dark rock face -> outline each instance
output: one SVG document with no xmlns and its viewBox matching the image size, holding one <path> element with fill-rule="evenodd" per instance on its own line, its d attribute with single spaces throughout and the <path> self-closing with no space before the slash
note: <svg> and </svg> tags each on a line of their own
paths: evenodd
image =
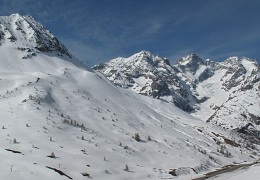
<svg viewBox="0 0 260 180">
<path fill-rule="evenodd" d="M 34 34 L 36 41 L 36 46 L 35 48 L 42 52 L 58 52 L 60 56 L 61 55 L 66 55 L 69 57 L 71 57 L 70 53 L 69 53 L 67 48 L 62 44 L 61 44 L 59 40 L 55 37 L 39 23 L 34 20 L 30 15 L 24 17 L 24 21 L 25 19 L 29 25 L 30 23 L 31 28 L 34 29 Z"/>
<path fill-rule="evenodd" d="M 243 67 L 245 66 L 239 65 L 238 69 L 233 69 L 227 72 L 230 74 L 233 74 L 231 78 L 227 81 L 224 82 L 223 85 L 227 90 L 229 90 L 234 87 L 238 86 L 244 79 L 245 81 L 245 75 L 243 75 L 247 72 L 245 68 Z M 242 78 L 239 78 L 240 77 Z"/>
<path fill-rule="evenodd" d="M 0 31 L 0 41 L 3 40 L 5 35 L 3 31 Z"/>
<path fill-rule="evenodd" d="M 195 54 L 192 54 L 188 56 L 179 60 L 177 63 L 177 66 L 182 70 L 180 71 L 184 72 L 188 71 L 193 73 L 194 74 L 195 74 L 197 70 L 198 70 L 201 65 L 205 65 L 205 63 L 200 57 Z"/>
<path fill-rule="evenodd" d="M 238 132 L 242 134 L 247 135 L 242 137 L 246 139 L 249 141 L 249 142 L 259 144 L 260 142 L 260 131 L 258 131 L 252 123 L 250 123 L 246 124 L 246 125 L 242 127 L 237 129 L 237 133 Z"/>
<path fill-rule="evenodd" d="M 214 74 L 215 73 L 211 70 L 213 69 L 207 68 L 199 75 L 198 80 L 200 82 L 201 82 L 213 76 Z"/>
<path fill-rule="evenodd" d="M 160 81 L 153 81 L 151 85 L 152 91 L 152 96 L 155 98 L 160 98 L 162 96 L 166 95 L 170 95 L 170 91 L 166 82 L 162 80 L 158 80 Z"/>
<path fill-rule="evenodd" d="M 194 108 L 190 106 L 184 98 L 178 97 L 176 98 L 175 98 L 173 102 L 174 104 L 174 105 L 187 112 L 191 112 L 194 111 Z"/>
</svg>

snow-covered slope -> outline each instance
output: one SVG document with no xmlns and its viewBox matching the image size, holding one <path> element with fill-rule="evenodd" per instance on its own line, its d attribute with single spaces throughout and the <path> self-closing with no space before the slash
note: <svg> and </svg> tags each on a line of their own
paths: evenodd
<svg viewBox="0 0 260 180">
<path fill-rule="evenodd" d="M 198 85 L 198 93 L 210 98 L 203 103 L 199 105 L 201 110 L 205 112 L 203 114 L 200 110 L 196 113 L 197 117 L 204 119 L 229 128 L 235 128 L 244 126 L 249 123 L 255 124 L 256 126 L 259 125 L 258 120 L 260 120 L 260 112 L 259 79 L 260 74 L 259 67 L 255 61 L 245 58 L 232 57 L 221 63 L 215 64 L 214 71 L 214 75 L 205 81 Z M 202 117 L 204 114 L 204 118 Z"/>
<path fill-rule="evenodd" d="M 10 24 L 16 24 L 18 18 L 26 23 L 28 19 L 17 14 L 0 18 L 1 27 L 5 27 L 1 30 L 0 63 L 0 103 L 1 127 L 0 131 L 1 139 L 0 156 L 1 160 L 0 169 L 1 179 L 75 179 L 80 180 L 89 177 L 93 179 L 156 179 L 170 178 L 189 179 L 211 169 L 235 162 L 254 161 L 258 156 L 257 146 L 241 138 L 237 132 L 226 129 L 207 123 L 195 118 L 171 104 L 160 100 L 137 94 L 131 91 L 116 87 L 100 74 L 91 71 L 67 52 L 63 54 L 58 48 L 47 47 L 48 52 L 38 48 L 38 44 L 29 38 L 20 39 L 19 30 L 15 30 Z M 46 30 L 38 23 L 34 21 L 37 26 L 31 26 L 31 32 L 37 32 L 37 27 L 41 27 L 41 37 L 45 37 Z M 55 37 L 50 34 L 45 38 L 44 42 L 52 41 Z M 30 57 L 22 58 L 32 51 L 37 54 Z M 8 32 L 15 37 L 15 42 L 8 38 Z M 17 48 L 30 48 L 30 51 L 22 51 Z M 39 37 L 35 34 L 31 39 Z"/>
</svg>

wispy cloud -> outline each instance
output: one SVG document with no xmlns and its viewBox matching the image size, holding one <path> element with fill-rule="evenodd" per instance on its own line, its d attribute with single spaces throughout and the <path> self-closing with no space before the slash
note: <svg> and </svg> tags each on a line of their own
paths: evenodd
<svg viewBox="0 0 260 180">
<path fill-rule="evenodd" d="M 112 0 L 114 1 L 98 0 L 93 1 L 87 0 L 47 0 L 43 1 L 35 0 L 2 0 L 0 4 L 0 15 L 7 15 L 16 12 L 23 14 L 29 13 L 42 23 L 56 35 L 77 56 L 85 60 L 90 64 L 94 64 L 119 56 L 127 56 L 144 49 L 152 51 L 153 53 L 165 56 L 171 59 L 176 59 L 192 52 L 195 52 L 204 57 L 221 58 L 230 54 L 240 53 L 250 54 L 254 56 L 260 56 L 256 51 L 260 36 L 260 25 L 258 22 L 260 3 L 255 0 L 248 2 L 242 0 L 230 1 L 201 0 L 195 1 L 183 0 L 185 1 L 170 0 L 160 1 L 146 0 L 140 1 L 134 0 L 130 1 Z"/>
</svg>

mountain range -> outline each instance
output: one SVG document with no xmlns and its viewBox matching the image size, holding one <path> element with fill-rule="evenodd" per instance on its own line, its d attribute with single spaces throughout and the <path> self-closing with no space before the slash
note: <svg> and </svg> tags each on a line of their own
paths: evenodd
<svg viewBox="0 0 260 180">
<path fill-rule="evenodd" d="M 257 61 L 244 57 L 231 57 L 223 62 L 216 62 L 208 59 L 202 60 L 198 55 L 194 54 L 189 55 L 180 59 L 175 65 L 171 65 L 168 59 L 156 56 L 147 51 L 142 51 L 128 58 L 118 58 L 110 60 L 106 63 L 94 66 L 94 69 L 102 73 L 114 84 L 118 86 L 135 92 L 144 95 L 159 99 L 173 104 L 196 117 L 209 122 L 233 129 L 251 123 L 258 125 L 260 121 L 260 101 L 259 97 L 260 83 L 260 69 Z"/>
<path fill-rule="evenodd" d="M 171 65 L 168 59 L 153 55 L 147 51 L 142 51 L 128 58 L 118 58 L 96 66 L 92 69 L 71 54 L 67 48 L 48 30 L 30 16 L 22 16 L 18 14 L 0 17 L 0 87 L 1 143 L 0 154 L 1 160 L 0 169 L 1 179 L 89 179 L 190 179 L 202 176 L 202 174 L 226 165 L 257 161 L 259 157 L 259 141 L 258 137 L 259 113 L 259 65 L 254 61 L 247 58 L 232 57 L 223 62 L 216 62 L 199 58 L 196 54 L 192 54 L 179 60 L 175 65 Z"/>
</svg>

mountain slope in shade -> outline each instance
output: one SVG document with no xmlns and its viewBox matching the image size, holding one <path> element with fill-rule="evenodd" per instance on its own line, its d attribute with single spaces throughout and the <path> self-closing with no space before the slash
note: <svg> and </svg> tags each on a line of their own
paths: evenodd
<svg viewBox="0 0 260 180">
<path fill-rule="evenodd" d="M 1 36 L 0 57 L 0 112 L 1 118 L 0 141 L 1 145 L 0 152 L 1 161 L 0 166 L 1 179 L 73 179 L 82 180 L 87 178 L 96 179 L 166 179 L 174 178 L 179 179 L 188 179 L 199 176 L 212 169 L 236 162 L 253 161 L 258 159 L 258 146 L 242 138 L 237 132 L 204 122 L 188 114 L 172 104 L 156 99 L 141 95 L 131 91 L 116 87 L 100 74 L 89 70 L 75 58 L 69 56 L 50 46 L 51 51 L 47 52 L 38 49 L 36 44 L 28 39 L 20 39 L 16 36 L 16 41 L 12 41 L 5 36 Z M 2 27 L 7 21 L 14 22 L 25 17 L 13 15 L 0 18 Z M 38 55 L 23 59 L 27 53 L 16 48 L 30 48 Z M 19 30 L 10 29 L 13 35 L 19 34 Z M 45 38 L 46 42 L 52 41 L 51 35 Z M 32 32 L 37 30 L 32 26 Z"/>
<path fill-rule="evenodd" d="M 256 61 L 246 58 L 232 57 L 223 62 L 216 62 L 209 60 L 203 60 L 195 54 L 192 54 L 182 58 L 174 65 L 170 65 L 169 60 L 151 54 L 150 52 L 143 51 L 128 58 L 117 58 L 100 65 L 95 66 L 94 69 L 104 74 L 110 81 L 119 86 L 141 94 L 158 98 L 165 101 L 174 103 L 177 106 L 186 111 L 191 113 L 192 115 L 205 121 L 212 122 L 230 128 L 235 128 L 244 126 L 248 123 L 252 123 L 258 125 L 257 121 L 260 117 L 260 111 L 258 111 L 260 105 L 259 90 L 259 66 Z M 231 106 L 231 99 L 236 104 L 242 104 L 243 108 Z M 234 96 L 238 98 L 233 99 Z"/>
</svg>

